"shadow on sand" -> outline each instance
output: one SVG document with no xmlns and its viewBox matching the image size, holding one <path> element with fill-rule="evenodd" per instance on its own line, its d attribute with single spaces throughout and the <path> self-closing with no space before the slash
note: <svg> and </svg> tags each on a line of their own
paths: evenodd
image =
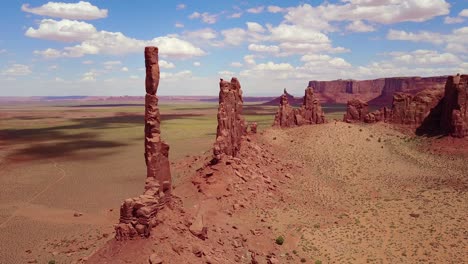
<svg viewBox="0 0 468 264">
<path fill-rule="evenodd" d="M 40 159 L 71 156 L 82 150 L 111 149 L 128 145 L 126 139 L 123 142 L 119 141 L 102 139 L 105 133 L 99 130 L 108 129 L 115 129 L 133 127 L 141 127 L 143 132 L 144 119 L 144 115 L 128 114 L 120 113 L 114 116 L 93 118 L 80 118 L 68 119 L 67 122 L 71 121 L 71 124 L 37 128 L 13 129 L 6 129 L 0 130 L 0 141 L 7 147 L 14 147 L 14 145 L 23 144 L 25 147 L 13 150 L 6 158 L 17 160 Z M 170 114 L 161 116 L 162 121 L 200 116 L 195 114 Z M 85 129 L 93 131 L 79 133 L 80 129 Z"/>
</svg>

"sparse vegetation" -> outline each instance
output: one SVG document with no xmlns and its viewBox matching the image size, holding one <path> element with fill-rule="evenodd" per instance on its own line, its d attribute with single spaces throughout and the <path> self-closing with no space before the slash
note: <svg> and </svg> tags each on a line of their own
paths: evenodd
<svg viewBox="0 0 468 264">
<path fill-rule="evenodd" d="M 322 264 L 322 261 L 321 260 L 317 260 L 316 259 L 315 264 Z"/>
<path fill-rule="evenodd" d="M 282 245 L 283 244 L 285 239 L 284 238 L 284 237 L 280 235 L 280 236 L 277 237 L 275 241 L 277 243 L 275 244 Z"/>
</svg>

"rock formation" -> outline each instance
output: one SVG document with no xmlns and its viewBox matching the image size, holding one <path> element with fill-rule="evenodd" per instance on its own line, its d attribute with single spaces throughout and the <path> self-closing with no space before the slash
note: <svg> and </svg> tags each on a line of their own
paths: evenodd
<svg viewBox="0 0 468 264">
<path fill-rule="evenodd" d="M 256 134 L 257 132 L 257 122 L 251 122 L 250 124 L 249 122 L 250 132 L 252 134 Z"/>
<path fill-rule="evenodd" d="M 443 104 L 443 108 L 440 119 L 440 123 L 441 131 L 444 133 L 450 134 L 455 137 L 464 137 L 468 135 L 468 75 L 458 75 L 454 76 L 449 76 L 445 87 Z"/>
<path fill-rule="evenodd" d="M 353 98 L 357 97 L 369 103 L 369 105 L 391 105 L 394 92 L 402 92 L 414 94 L 425 89 L 436 89 L 444 87 L 447 76 L 437 76 L 435 77 L 401 77 L 383 78 L 371 80 L 363 80 L 359 81 L 355 80 L 312 81 L 309 82 L 309 86 L 313 88 L 316 95 L 322 102 L 333 103 L 345 103 Z"/>
<path fill-rule="evenodd" d="M 285 127 L 289 127 L 298 126 L 309 124 L 320 124 L 325 123 L 324 113 L 321 107 L 320 102 L 315 96 L 312 88 L 308 87 L 305 91 L 302 105 L 299 109 L 295 109 L 289 104 L 288 97 L 286 92 L 282 95 L 279 108 L 275 116 L 273 126 Z"/>
<path fill-rule="evenodd" d="M 316 97 L 312 88 L 308 87 L 305 91 L 305 94 L 302 107 L 297 110 L 300 110 L 296 113 L 296 118 L 298 122 L 298 125 L 309 124 L 320 124 L 325 123 L 325 117 L 319 99 Z M 298 114 L 302 119 L 302 120 L 298 118 Z"/>
<path fill-rule="evenodd" d="M 284 91 L 283 95 L 280 96 L 275 98 L 275 99 L 269 101 L 262 104 L 263 105 L 277 106 L 281 104 L 282 99 L 285 94 L 287 98 L 289 104 L 293 106 L 301 106 L 303 102 L 303 98 L 301 97 L 295 97 L 292 95 L 288 93 L 286 89 L 284 89 Z"/>
<path fill-rule="evenodd" d="M 369 123 L 373 123 L 382 121 L 387 122 L 389 122 L 391 118 L 391 109 L 387 107 L 383 107 L 379 109 L 369 113 L 364 117 L 364 122 Z"/>
<path fill-rule="evenodd" d="M 356 99 L 349 100 L 347 103 L 347 110 L 345 115 L 344 116 L 343 121 L 349 123 L 359 121 L 359 122 L 363 122 L 365 118 L 368 114 L 369 112 L 368 108 L 368 104 L 365 102 L 355 98 Z"/>
<path fill-rule="evenodd" d="M 391 122 L 395 124 L 402 124 L 416 126 L 420 126 L 423 122 L 429 115 L 432 109 L 438 105 L 444 94 L 443 90 L 439 89 L 434 90 L 432 89 L 427 89 L 420 92 L 413 96 L 413 95 L 406 93 L 395 93 L 393 98 Z"/>
<path fill-rule="evenodd" d="M 219 104 L 217 117 L 218 123 L 216 141 L 214 145 L 213 152 L 214 155 L 213 162 L 221 160 L 223 155 L 235 157 L 238 155 L 240 149 L 242 137 L 246 132 L 246 126 L 245 121 L 242 115 L 243 103 L 241 86 L 237 78 L 233 77 L 230 82 L 221 79 L 220 81 Z"/>
<path fill-rule="evenodd" d="M 145 158 L 147 169 L 147 175 L 144 194 L 134 198 L 130 198 L 125 200 L 120 209 L 120 223 L 115 227 L 117 240 L 121 240 L 130 239 L 137 236 L 143 236 L 148 237 L 152 228 L 157 224 L 155 217 L 159 210 L 163 208 L 166 203 L 170 202 L 171 197 L 170 193 L 172 188 L 171 183 L 170 165 L 168 156 L 169 152 L 169 146 L 161 140 L 160 133 L 160 113 L 159 113 L 157 92 L 160 74 L 158 62 L 158 48 L 154 47 L 145 47 L 146 80 L 145 113 Z"/>
<path fill-rule="evenodd" d="M 295 112 L 293 108 L 289 103 L 288 97 L 286 93 L 282 94 L 280 103 L 279 108 L 275 116 L 274 122 L 273 126 L 286 127 L 292 127 L 297 125 L 295 114 Z"/>
</svg>

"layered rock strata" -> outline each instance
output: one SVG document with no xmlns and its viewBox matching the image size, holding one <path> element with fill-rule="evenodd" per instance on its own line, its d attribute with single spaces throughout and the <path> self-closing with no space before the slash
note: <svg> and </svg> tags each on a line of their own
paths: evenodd
<svg viewBox="0 0 468 264">
<path fill-rule="evenodd" d="M 309 124 L 320 124 L 325 123 L 324 113 L 321 107 L 320 101 L 315 96 L 312 88 L 308 87 L 305 91 L 302 106 L 299 108 L 295 109 L 289 104 L 287 92 L 281 96 L 280 104 L 274 120 L 273 126 L 286 127 L 291 127 L 304 125 Z"/>
<path fill-rule="evenodd" d="M 157 224 L 156 215 L 171 199 L 171 178 L 169 158 L 169 145 L 162 141 L 160 134 L 160 114 L 158 106 L 158 98 L 156 94 L 158 89 L 160 74 L 158 62 L 158 47 L 145 47 L 146 85 L 145 106 L 145 153 L 144 155 L 147 168 L 147 174 L 144 193 L 137 197 L 126 199 L 121 206 L 120 211 L 120 222 L 115 226 L 117 240 L 121 240 L 130 239 L 139 236 L 149 237 L 151 229 Z"/>
<path fill-rule="evenodd" d="M 215 163 L 222 159 L 224 155 L 235 157 L 239 154 L 242 138 L 246 134 L 247 130 L 245 120 L 242 115 L 243 106 L 242 91 L 241 86 L 237 78 L 233 77 L 230 82 L 221 79 L 219 84 L 220 88 L 219 97 L 219 104 L 217 118 L 218 122 L 216 140 L 213 150 L 213 162 Z"/>
</svg>

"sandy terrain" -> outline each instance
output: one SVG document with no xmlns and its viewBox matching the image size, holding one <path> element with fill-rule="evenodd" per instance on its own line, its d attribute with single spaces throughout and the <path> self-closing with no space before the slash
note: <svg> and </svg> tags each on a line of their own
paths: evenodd
<svg viewBox="0 0 468 264">
<path fill-rule="evenodd" d="M 207 156 L 187 158 L 185 162 L 174 166 L 172 170 L 180 172 L 180 179 L 176 183 L 175 193 L 181 200 L 171 209 L 166 209 L 158 216 L 162 223 L 154 229 L 151 238 L 124 242 L 110 241 L 89 259 L 86 263 L 146 263 L 153 253 L 168 263 L 256 263 L 299 263 L 303 262 L 318 263 L 464 263 L 468 257 L 467 191 L 468 187 L 468 167 L 466 154 L 457 156 L 445 154 L 435 151 L 433 139 L 418 139 L 401 133 L 382 124 L 370 126 L 331 122 L 325 125 L 308 126 L 284 130 L 270 129 L 246 142 L 240 159 L 212 167 L 201 168 Z M 192 235 L 188 229 L 191 225 L 208 227 L 208 238 L 204 241 Z M 465 148 L 465 141 L 452 141 L 452 148 Z M 274 240 L 282 235 L 285 243 L 278 245 Z"/>
</svg>

